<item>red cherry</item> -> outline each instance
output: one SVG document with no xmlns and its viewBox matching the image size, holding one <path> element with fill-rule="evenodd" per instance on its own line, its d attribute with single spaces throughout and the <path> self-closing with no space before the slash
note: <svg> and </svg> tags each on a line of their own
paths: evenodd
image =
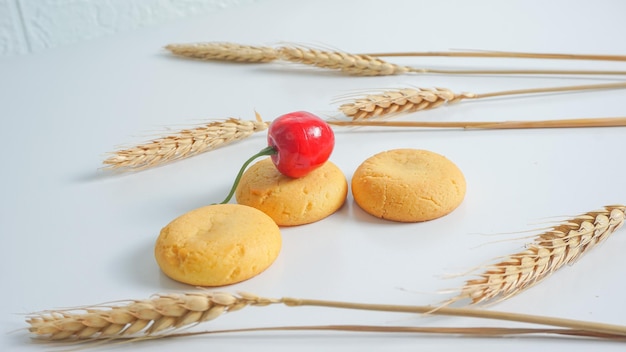
<svg viewBox="0 0 626 352">
<path fill-rule="evenodd" d="M 332 153 L 334 146 L 334 134 L 331 128 L 325 121 L 313 114 L 302 111 L 281 115 L 270 124 L 268 132 L 268 146 L 251 157 L 244 163 L 237 176 L 229 194 L 221 204 L 225 204 L 230 201 L 245 170 L 252 161 L 260 156 L 269 155 L 279 172 L 289 177 L 296 178 L 303 177 L 326 162 Z"/>
<path fill-rule="evenodd" d="M 284 175 L 294 178 L 298 178 L 304 176 L 313 170 L 323 165 L 329 159 L 334 147 L 334 134 L 330 126 L 322 119 L 308 112 L 300 111 L 283 115 L 275 119 L 270 126 L 268 132 L 268 144 L 275 149 L 276 153 L 271 155 L 272 160 L 277 169 Z"/>
</svg>

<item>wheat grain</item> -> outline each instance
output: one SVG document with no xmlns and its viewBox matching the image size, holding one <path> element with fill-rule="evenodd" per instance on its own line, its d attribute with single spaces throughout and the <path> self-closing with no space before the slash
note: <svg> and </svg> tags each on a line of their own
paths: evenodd
<svg viewBox="0 0 626 352">
<path fill-rule="evenodd" d="M 113 152 L 111 156 L 103 161 L 107 168 L 121 170 L 139 170 L 159 165 L 188 157 L 212 150 L 230 143 L 244 139 L 257 132 L 262 131 L 268 128 L 270 122 L 263 122 L 258 115 L 256 121 L 231 118 L 221 121 L 214 121 L 205 125 L 191 129 L 184 129 L 174 134 L 166 136 L 135 146 Z"/>
<path fill-rule="evenodd" d="M 626 217 L 626 207 L 622 205 L 607 206 L 600 210 L 586 213 L 568 220 L 537 236 L 533 243 L 529 244 L 526 250 L 509 256 L 499 262 L 486 266 L 483 273 L 479 274 L 477 278 L 466 281 L 459 294 L 442 304 L 446 305 L 468 298 L 472 304 L 492 302 L 503 300 L 515 295 L 536 284 L 566 264 L 572 264 L 596 245 L 606 239 L 616 230 L 622 226 Z"/>
<path fill-rule="evenodd" d="M 478 95 L 471 93 L 463 93 L 457 94 L 448 89 L 442 88 L 404 88 L 406 89 L 391 90 L 383 92 L 379 94 L 371 94 L 349 103 L 342 104 L 339 108 L 341 112 L 355 120 L 373 118 L 401 113 L 407 113 L 436 108 L 444 104 L 457 102 L 464 99 L 473 99 Z"/>
<path fill-rule="evenodd" d="M 339 110 L 345 115 L 350 117 L 354 120 L 367 119 L 402 113 L 407 113 L 436 108 L 445 104 L 458 102 L 467 99 L 478 99 L 517 95 L 562 92 L 569 92 L 589 90 L 618 89 L 626 89 L 626 82 L 567 86 L 509 90 L 477 94 L 468 92 L 457 93 L 445 88 L 408 88 L 384 91 L 376 94 L 370 94 L 339 106 Z"/>
<path fill-rule="evenodd" d="M 254 46 L 220 42 L 210 42 L 206 43 L 178 44 L 168 44 L 165 48 L 175 55 L 205 60 L 233 61 L 236 62 L 259 63 L 271 62 L 278 58 L 277 50 L 272 47 L 264 46 Z"/>
<path fill-rule="evenodd" d="M 310 48 L 290 46 L 278 47 L 279 57 L 281 60 L 324 68 L 338 70 L 352 75 L 365 76 L 375 76 L 400 74 L 409 72 L 410 68 L 387 62 L 381 59 L 365 55 L 357 55 L 336 51 L 324 51 Z"/>
</svg>

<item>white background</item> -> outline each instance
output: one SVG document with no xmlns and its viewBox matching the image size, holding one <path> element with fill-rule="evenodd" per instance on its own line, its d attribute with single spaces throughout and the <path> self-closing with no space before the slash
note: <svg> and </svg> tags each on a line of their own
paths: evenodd
<svg viewBox="0 0 626 352">
<path fill-rule="evenodd" d="M 334 47 L 351 52 L 479 49 L 551 52 L 626 54 L 624 42 L 626 3 L 619 1 L 572 2 L 568 1 L 327 1 L 303 2 L 269 0 L 175 24 L 154 27 L 55 49 L 38 54 L 0 59 L 0 104 L 2 108 L 0 210 L 2 299 L 0 305 L 0 350 L 43 351 L 51 347 L 32 343 L 24 329 L 24 313 L 124 299 L 143 299 L 155 293 L 195 290 L 161 275 L 151 252 L 161 227 L 184 212 L 223 199 L 241 163 L 265 145 L 263 133 L 223 149 L 147 171 L 118 175 L 100 170 L 102 159 L 118 146 L 136 143 L 166 131 L 216 118 L 239 117 L 252 120 L 255 110 L 268 120 L 296 109 L 336 117 L 337 98 L 371 89 L 434 86 L 478 93 L 512 89 L 609 82 L 602 78 L 414 75 L 363 78 L 281 64 L 255 65 L 199 62 L 171 57 L 161 48 L 170 42 L 229 41 L 250 44 L 301 43 Z M 445 278 L 523 248 L 522 231 L 539 228 L 561 216 L 574 215 L 626 200 L 624 155 L 626 128 L 483 131 L 441 130 L 362 130 L 336 129 L 337 143 L 332 159 L 349 178 L 362 160 L 383 150 L 406 147 L 427 149 L 447 156 L 464 171 L 469 188 L 464 202 L 455 212 L 441 219 L 417 224 L 401 224 L 378 220 L 362 212 L 349 196 L 344 207 L 328 219 L 309 225 L 282 229 L 284 246 L 275 264 L 256 278 L 218 290 L 251 292 L 268 297 L 286 296 L 376 303 L 433 304 L 451 296 L 437 292 L 462 285 L 465 277 Z M 198 337 L 121 346 L 116 350 L 271 349 L 275 351 L 360 350 L 525 351 L 536 349 L 623 351 L 623 344 L 538 337 L 485 339 L 425 336 L 324 333 L 271 333 Z M 535 287 L 490 309 L 625 324 L 623 253 L 626 247 L 623 229 L 571 267 L 566 267 Z M 430 121 L 519 120 L 625 116 L 625 92 L 618 90 L 482 100 L 412 114 L 401 119 Z M 299 324 L 359 324 L 427 326 L 513 326 L 517 324 L 444 317 L 424 317 L 386 313 L 352 312 L 318 308 L 251 307 L 200 326 L 201 330 Z M 625 63 L 416 58 L 389 61 L 433 68 L 561 68 L 626 70 Z"/>
</svg>

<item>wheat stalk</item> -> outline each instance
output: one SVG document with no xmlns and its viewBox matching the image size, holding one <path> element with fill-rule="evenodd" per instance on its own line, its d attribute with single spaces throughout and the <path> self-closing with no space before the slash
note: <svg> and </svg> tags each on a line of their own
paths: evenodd
<svg viewBox="0 0 626 352">
<path fill-rule="evenodd" d="M 260 327 L 220 330 L 199 331 L 195 332 L 174 333 L 164 337 L 173 338 L 213 334 L 236 333 L 254 332 L 277 331 L 328 331 L 394 333 L 430 334 L 433 335 L 452 335 L 470 337 L 499 337 L 549 334 L 559 336 L 570 336 L 608 339 L 626 341 L 626 337 L 619 334 L 602 333 L 581 329 L 553 328 L 514 328 L 492 327 L 431 327 L 362 325 L 300 325 L 296 326 L 282 326 Z"/>
<path fill-rule="evenodd" d="M 270 122 L 263 122 L 246 120 L 230 119 L 223 122 L 213 122 L 209 124 L 211 130 L 204 131 L 202 127 L 200 135 L 197 142 L 190 140 L 188 129 L 175 134 L 158 139 L 148 143 L 117 151 L 110 157 L 103 162 L 107 168 L 124 171 L 137 171 L 160 165 L 175 160 L 189 157 L 204 152 L 209 151 L 232 142 L 246 138 L 256 132 L 265 130 Z M 591 118 L 558 120 L 482 122 L 473 121 L 467 122 L 429 122 L 407 121 L 385 121 L 373 120 L 351 121 L 327 120 L 328 124 L 340 127 L 374 126 L 387 127 L 414 127 L 437 128 L 492 129 L 563 128 L 598 127 L 613 127 L 626 126 L 626 117 L 616 117 L 612 118 Z M 232 137 L 228 137 L 233 130 L 243 126 L 259 126 L 248 130 L 244 129 Z"/>
<path fill-rule="evenodd" d="M 279 60 L 315 66 L 321 68 L 336 70 L 352 75 L 361 76 L 372 76 L 393 75 L 410 73 L 425 74 L 489 74 L 497 75 L 506 74 L 519 75 L 530 74 L 553 75 L 626 75 L 626 71 L 616 70 L 603 71 L 599 70 L 453 70 L 432 69 L 399 65 L 385 61 L 378 56 L 363 54 L 355 54 L 339 51 L 320 50 L 303 46 L 279 46 L 275 47 L 243 45 L 234 43 L 214 42 L 205 43 L 177 44 L 169 44 L 165 48 L 174 54 L 179 56 L 207 60 L 213 60 L 258 63 L 265 63 Z M 624 60 L 622 56 L 573 54 L 512 53 L 508 52 L 491 52 L 480 55 L 475 54 L 466 56 L 500 57 L 541 58 L 591 60 L 610 60 L 617 61 Z M 380 56 L 420 56 L 418 53 L 381 53 Z M 438 52 L 433 52 L 431 56 L 445 56 Z M 428 56 L 428 53 L 421 53 L 422 56 Z M 449 56 L 464 56 L 450 54 Z"/>
<path fill-rule="evenodd" d="M 203 153 L 245 138 L 268 128 L 270 122 L 263 121 L 257 112 L 255 121 L 232 118 L 213 122 L 191 129 L 186 129 L 139 145 L 117 150 L 102 162 L 107 169 L 124 170 L 140 170 Z M 372 118 L 399 113 L 416 111 L 435 108 L 444 104 L 457 102 L 466 99 L 475 99 L 509 95 L 601 89 L 613 89 L 626 88 L 626 81 L 617 83 L 513 90 L 479 94 L 473 93 L 455 93 L 446 88 L 416 89 L 408 88 L 359 98 L 350 103 L 342 104 L 339 108 L 345 115 L 350 116 L 355 120 Z M 566 126 L 562 120 L 560 125 L 550 125 L 554 121 L 534 122 L 511 122 L 501 123 L 479 122 L 457 123 L 446 122 L 442 123 L 414 122 L 409 124 L 413 127 L 455 127 L 492 129 L 499 128 L 577 127 L 597 125 L 601 122 L 589 118 L 586 125 Z M 339 126 L 350 126 L 365 125 L 359 122 L 329 121 L 327 123 Z M 382 126 L 410 126 L 402 123 L 392 124 L 388 122 Z M 366 122 L 367 125 L 374 125 L 374 122 Z M 618 121 L 612 120 L 612 127 Z M 378 68 L 372 67 L 372 73 Z M 623 125 L 623 121 L 619 121 L 619 125 Z"/>
<path fill-rule="evenodd" d="M 107 168 L 121 170 L 139 170 L 181 159 L 212 150 L 236 141 L 244 139 L 257 132 L 262 131 L 268 128 L 269 122 L 263 122 L 258 114 L 256 121 L 231 118 L 220 121 L 214 121 L 199 127 L 191 129 L 184 129 L 174 134 L 161 137 L 157 139 L 135 146 L 113 152 L 111 156 L 103 161 Z"/>
<path fill-rule="evenodd" d="M 565 265 L 573 263 L 599 243 L 607 239 L 611 234 L 622 226 L 626 217 L 626 207 L 622 205 L 607 206 L 600 210 L 589 212 L 570 219 L 538 235 L 533 242 L 527 246 L 526 250 L 511 255 L 499 262 L 486 266 L 483 273 L 479 274 L 477 278 L 466 281 L 459 294 L 442 304 L 447 305 L 462 300 L 469 299 L 472 304 L 492 302 L 506 299 L 521 292 L 538 283 Z"/>
<path fill-rule="evenodd" d="M 425 306 L 374 304 L 283 297 L 279 299 L 265 298 L 247 293 L 234 294 L 215 292 L 198 292 L 163 295 L 157 295 L 149 299 L 132 301 L 124 305 L 83 307 L 72 309 L 47 311 L 30 315 L 26 321 L 29 326 L 29 332 L 42 340 L 61 341 L 71 341 L 80 340 L 93 341 L 104 340 L 109 342 L 131 338 L 137 341 L 171 336 L 181 329 L 214 319 L 225 313 L 236 311 L 248 306 L 264 306 L 280 304 L 292 307 L 321 307 L 343 309 L 405 313 L 427 313 L 446 316 L 458 316 L 530 323 L 575 330 L 582 336 L 621 338 L 626 337 L 626 326 L 534 315 L 463 308 L 441 307 L 435 310 L 433 306 Z M 507 331 L 503 330 L 498 334 L 503 335 Z M 474 331 L 478 336 L 482 332 Z M 577 335 L 573 330 L 569 334 Z"/>
<path fill-rule="evenodd" d="M 562 128 L 578 128 L 601 127 L 622 127 L 626 126 L 626 117 L 609 117 L 605 118 L 591 118 L 569 119 L 546 120 L 526 121 L 498 121 L 494 122 L 486 121 L 448 122 L 398 121 L 363 120 L 356 121 L 327 120 L 328 124 L 336 126 L 349 127 L 362 127 L 366 126 L 387 127 L 434 128 L 460 128 L 469 130 L 474 129 L 517 129 Z"/>
<path fill-rule="evenodd" d="M 81 343 L 96 345 L 100 342 L 111 343 L 115 341 L 119 344 L 165 338 L 176 338 L 206 335 L 259 332 L 294 331 L 333 331 L 367 333 L 390 333 L 444 335 L 479 338 L 510 337 L 551 335 L 555 336 L 603 339 L 614 341 L 626 342 L 626 336 L 619 333 L 603 333 L 585 329 L 559 328 L 518 328 L 496 327 L 427 327 L 379 325 L 354 325 L 342 324 L 340 325 L 307 325 L 273 326 L 256 327 L 229 329 L 180 332 L 173 332 L 163 335 L 157 335 L 137 337 L 120 336 L 113 339 L 99 338 L 92 340 L 82 340 L 70 341 L 76 344 Z M 68 340 L 49 340 L 41 339 L 40 342 L 68 343 Z"/>
<path fill-rule="evenodd" d="M 279 53 L 281 49 L 295 48 L 291 46 L 276 46 L 278 47 L 249 45 L 227 42 L 202 42 L 196 43 L 167 44 L 164 48 L 176 55 L 207 60 L 218 60 L 244 62 L 269 62 L 279 59 Z M 449 51 L 445 52 L 437 51 L 415 52 L 386 52 L 353 54 L 358 56 L 377 57 L 462 57 L 485 58 L 512 58 L 535 59 L 578 60 L 601 61 L 626 61 L 626 55 L 579 54 L 549 53 L 517 52 L 505 51 Z M 305 47 L 299 46 L 304 50 L 310 50 Z"/>
<path fill-rule="evenodd" d="M 445 104 L 455 103 L 467 99 L 477 99 L 516 95 L 546 93 L 609 89 L 621 89 L 626 88 L 626 82 L 570 86 L 509 90 L 478 94 L 467 92 L 457 93 L 445 88 L 408 88 L 385 91 L 377 94 L 370 94 L 339 106 L 339 110 L 345 115 L 350 117 L 354 120 L 363 119 L 368 119 L 402 113 L 407 113 L 436 108 Z"/>
<path fill-rule="evenodd" d="M 404 52 L 370 53 L 364 53 L 361 55 L 366 55 L 380 57 L 461 57 L 484 58 L 506 58 L 539 59 L 572 60 L 608 61 L 626 61 L 626 55 L 583 54 L 546 53 L 521 52 L 503 51 L 494 51 L 485 50 L 481 51 L 448 51 L 440 52 L 436 51 L 418 52 Z"/>
</svg>

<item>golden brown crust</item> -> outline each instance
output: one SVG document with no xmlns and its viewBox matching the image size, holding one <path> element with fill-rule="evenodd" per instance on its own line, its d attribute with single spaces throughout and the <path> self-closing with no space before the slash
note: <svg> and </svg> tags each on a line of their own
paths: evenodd
<svg viewBox="0 0 626 352">
<path fill-rule="evenodd" d="M 175 280 L 196 286 L 222 286 L 246 280 L 267 269 L 274 261 L 280 252 L 282 241 L 279 228 L 268 216 L 254 208 L 235 204 L 220 204 L 207 206 L 193 210 L 178 217 L 162 229 L 155 246 L 155 257 L 159 266 L 166 275 Z"/>
<path fill-rule="evenodd" d="M 459 206 L 464 198 L 466 190 L 466 181 L 460 169 L 453 163 L 443 156 L 426 150 L 408 149 L 396 149 L 377 154 L 364 161 L 356 170 L 352 179 L 352 193 L 357 204 L 365 211 L 379 218 L 403 222 L 415 222 L 431 220 L 446 215 Z"/>
<path fill-rule="evenodd" d="M 292 226 L 310 223 L 320 220 L 334 213 L 344 204 L 348 190 L 348 185 L 345 176 L 337 166 L 329 161 L 302 178 L 291 178 L 283 175 L 278 171 L 269 157 L 252 165 L 243 175 L 235 194 L 238 203 L 246 205 L 259 209 L 268 215 L 280 226 Z"/>
</svg>

